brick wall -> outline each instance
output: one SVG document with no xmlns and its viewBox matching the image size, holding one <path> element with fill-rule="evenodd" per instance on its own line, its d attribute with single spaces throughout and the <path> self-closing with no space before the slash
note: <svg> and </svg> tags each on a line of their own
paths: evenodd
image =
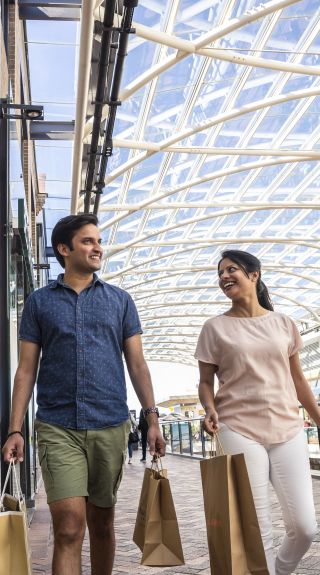
<svg viewBox="0 0 320 575">
<path fill-rule="evenodd" d="M 8 70 L 6 53 L 4 43 L 3 32 L 2 27 L 0 22 L 0 71 L 1 69 L 0 78 L 0 98 L 7 98 L 8 86 Z"/>
<path fill-rule="evenodd" d="M 15 4 L 9 4 L 9 28 L 8 51 L 8 62 L 9 74 L 12 86 L 13 100 L 16 103 L 21 103 L 20 71 L 19 52 L 19 47 L 21 40 L 19 31 L 20 29 L 20 23 L 18 9 L 18 4 L 16 1 Z"/>
<path fill-rule="evenodd" d="M 9 35 L 8 58 L 8 65 L 9 75 L 11 82 L 13 98 L 13 102 L 17 104 L 21 104 L 21 77 L 23 82 L 23 90 L 25 103 L 29 103 L 29 89 L 27 73 L 27 63 L 24 51 L 24 44 L 23 27 L 19 17 L 18 1 L 16 0 L 14 4 L 9 5 Z M 22 134 L 18 125 L 17 130 L 22 152 L 23 177 L 25 190 L 26 208 L 27 206 L 29 225 L 29 232 L 32 243 L 33 255 L 35 258 L 36 234 L 36 223 L 35 218 L 37 183 L 32 187 L 32 178 L 36 183 L 36 173 L 34 167 L 34 147 L 29 138 L 29 124 L 26 122 L 28 139 L 22 139 Z M 17 124 L 21 125 L 21 121 L 17 120 Z"/>
</svg>

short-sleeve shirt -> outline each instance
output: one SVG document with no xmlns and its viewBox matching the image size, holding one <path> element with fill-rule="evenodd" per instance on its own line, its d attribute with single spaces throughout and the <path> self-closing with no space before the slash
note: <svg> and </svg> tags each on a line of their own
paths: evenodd
<svg viewBox="0 0 320 575">
<path fill-rule="evenodd" d="M 91 285 L 78 294 L 71 288 L 63 283 L 62 273 L 57 280 L 35 291 L 27 298 L 22 317 L 19 338 L 39 345 L 42 351 L 37 382 L 37 418 L 48 423 L 74 429 L 95 429 L 118 425 L 128 419 L 127 399 L 124 368 L 122 355 L 124 340 L 142 332 L 138 314 L 134 303 L 128 292 L 100 280 L 95 274 Z"/>
<path fill-rule="evenodd" d="M 216 365 L 218 369 L 216 373 L 220 385 L 215 398 L 215 407 L 220 421 L 239 433 L 264 444 L 280 443 L 286 441 L 295 435 L 302 426 L 302 421 L 299 417 L 298 401 L 294 383 L 291 375 L 289 358 L 302 348 L 302 339 L 294 322 L 286 315 L 275 312 L 269 312 L 261 316 L 244 318 L 222 315 L 209 319 L 204 325 L 200 334 L 194 357 L 202 362 Z"/>
</svg>

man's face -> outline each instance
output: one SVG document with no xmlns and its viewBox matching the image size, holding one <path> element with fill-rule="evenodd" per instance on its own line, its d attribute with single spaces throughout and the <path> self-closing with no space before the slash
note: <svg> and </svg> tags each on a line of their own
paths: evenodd
<svg viewBox="0 0 320 575">
<path fill-rule="evenodd" d="M 64 244 L 60 244 L 58 247 L 65 260 L 66 271 L 75 271 L 88 273 L 92 273 L 99 270 L 101 268 L 101 264 L 103 251 L 101 245 L 101 237 L 98 228 L 92 224 L 88 224 L 81 227 L 74 235 L 72 241 L 72 251 Z"/>
</svg>

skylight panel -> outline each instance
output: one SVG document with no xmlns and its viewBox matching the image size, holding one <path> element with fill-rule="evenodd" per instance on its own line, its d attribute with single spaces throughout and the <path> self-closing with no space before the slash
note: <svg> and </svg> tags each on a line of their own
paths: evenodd
<svg viewBox="0 0 320 575">
<path fill-rule="evenodd" d="M 319 7 L 318 0 L 303 0 L 285 8 L 282 13 L 282 18 L 291 19 L 302 16 L 306 17 L 310 17 L 314 15 L 318 11 Z"/>
<path fill-rule="evenodd" d="M 69 181 L 71 186 L 71 172 L 72 152 L 71 148 L 62 147 L 58 147 L 56 142 L 54 153 L 50 153 L 46 145 L 36 144 L 37 160 L 37 165 L 38 173 L 42 174 L 46 174 L 46 178 L 50 180 L 65 181 Z"/>
<path fill-rule="evenodd" d="M 289 61 L 295 54 L 295 47 L 302 37 L 307 29 L 310 21 L 305 17 L 297 18 L 280 18 L 266 44 L 266 47 L 269 51 L 270 56 L 274 59 L 284 61 Z"/>
<path fill-rule="evenodd" d="M 33 98 L 37 101 L 61 103 L 67 102 L 72 103 L 76 100 L 74 77 L 75 63 L 75 45 L 43 44 L 28 44 L 30 73 Z M 45 114 L 45 105 L 44 107 L 44 116 Z M 60 65 L 63 61 L 63 66 Z"/>
</svg>

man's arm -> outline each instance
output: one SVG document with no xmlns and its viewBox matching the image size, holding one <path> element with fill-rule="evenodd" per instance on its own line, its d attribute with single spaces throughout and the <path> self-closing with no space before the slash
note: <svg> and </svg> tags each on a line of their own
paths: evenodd
<svg viewBox="0 0 320 575">
<path fill-rule="evenodd" d="M 143 354 L 141 335 L 137 334 L 124 340 L 124 354 L 129 374 L 135 391 L 143 409 L 146 409 L 155 405 L 153 390 L 150 373 Z M 150 453 L 153 457 L 154 454 L 162 456 L 165 455 L 165 443 L 160 430 L 157 414 L 151 413 L 146 418 L 148 425 L 148 440 Z"/>
<path fill-rule="evenodd" d="M 39 358 L 40 353 L 40 349 L 39 345 L 28 341 L 21 341 L 20 348 L 19 362 L 15 377 L 12 401 L 12 408 L 8 433 L 15 431 L 21 431 L 22 426 L 35 383 Z M 2 449 L 4 460 L 9 462 L 12 457 L 23 462 L 23 454 L 24 440 L 20 434 L 16 433 L 8 438 Z"/>
</svg>

